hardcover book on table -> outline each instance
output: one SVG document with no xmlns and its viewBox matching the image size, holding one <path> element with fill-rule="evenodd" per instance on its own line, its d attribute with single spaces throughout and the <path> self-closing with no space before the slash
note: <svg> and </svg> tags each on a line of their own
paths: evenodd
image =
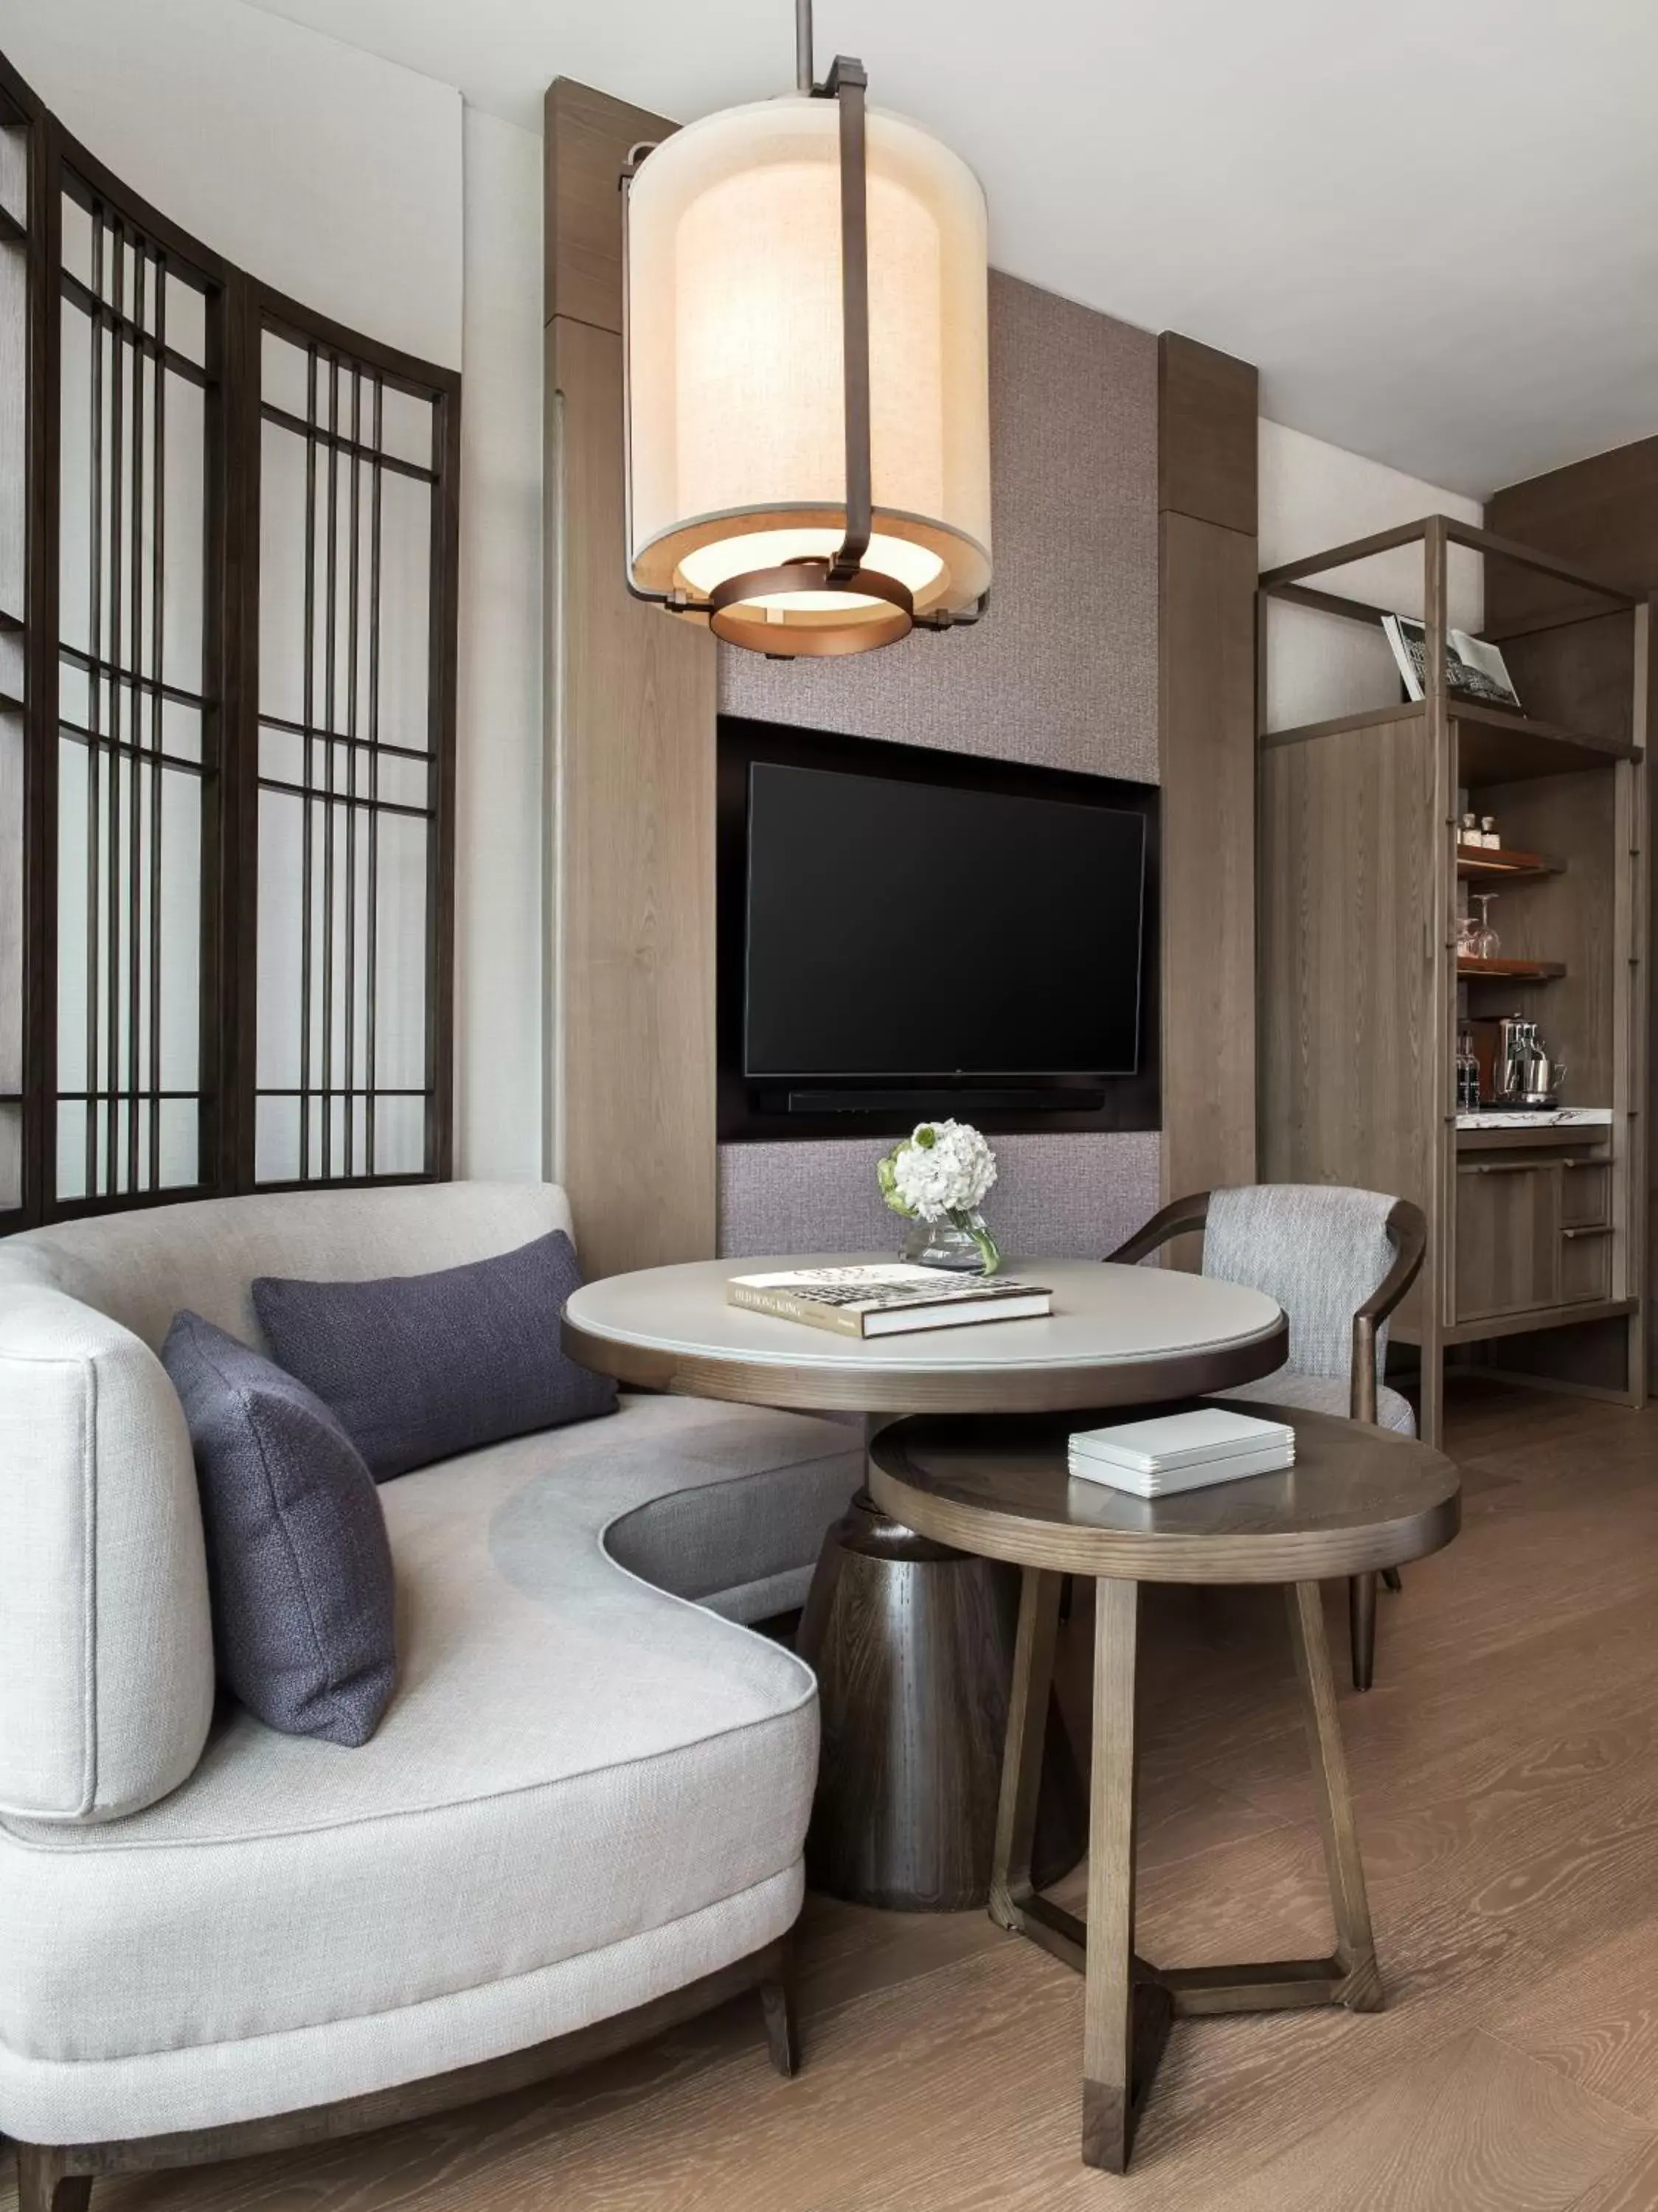
<svg viewBox="0 0 1658 2212">
<path fill-rule="evenodd" d="M 727 1282 L 728 1302 L 734 1306 L 844 1334 L 865 1338 L 999 1321 L 1045 1317 L 1052 1311 L 1051 1290 L 1014 1279 L 949 1275 L 917 1264 L 894 1262 L 823 1267 L 733 1277 Z"/>
</svg>

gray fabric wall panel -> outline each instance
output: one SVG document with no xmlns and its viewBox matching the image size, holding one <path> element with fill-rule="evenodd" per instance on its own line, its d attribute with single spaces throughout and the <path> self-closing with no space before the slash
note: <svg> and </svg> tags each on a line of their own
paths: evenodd
<svg viewBox="0 0 1658 2212">
<path fill-rule="evenodd" d="M 1155 337 L 1003 274 L 991 272 L 990 321 L 995 579 L 990 612 L 979 625 L 942 636 L 922 635 L 859 659 L 778 663 L 734 648 L 720 648 L 719 705 L 725 713 L 1149 781 L 1157 781 L 1157 343 Z M 995 1140 L 1002 1178 L 986 1209 L 1008 1250 L 1102 1255 L 1155 1210 L 1160 1186 L 1157 1135 L 1098 1133 L 1008 1136 Z M 878 1203 L 872 1166 L 887 1143 L 859 1140 L 722 1146 L 720 1155 L 720 1250 L 729 1255 L 893 1248 L 901 1224 Z"/>
<path fill-rule="evenodd" d="M 983 1209 L 1010 1261 L 1032 1253 L 1057 1257 L 1103 1257 L 1147 1219 L 1159 1203 L 1160 1136 L 1152 1133 L 1024 1133 L 994 1139 L 1000 1175 Z M 724 1146 L 721 1152 L 720 1250 L 730 1256 L 844 1251 L 897 1252 L 905 1224 L 885 1207 L 877 1194 L 874 1166 L 893 1139 L 858 1139 L 808 1143 L 748 1143 Z"/>
<path fill-rule="evenodd" d="M 994 576 L 991 611 L 978 626 L 940 635 L 916 633 L 897 646 L 850 659 L 776 661 L 732 647 L 720 648 L 719 706 L 725 712 L 1061 768 L 1155 781 L 1157 778 L 1157 349 L 1155 337 L 998 272 L 991 272 L 990 313 Z"/>
</svg>

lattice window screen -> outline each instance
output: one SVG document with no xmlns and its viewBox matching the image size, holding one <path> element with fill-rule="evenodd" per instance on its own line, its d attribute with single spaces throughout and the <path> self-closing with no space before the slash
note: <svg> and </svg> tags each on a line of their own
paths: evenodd
<svg viewBox="0 0 1658 2212">
<path fill-rule="evenodd" d="M 56 1196 L 59 1202 L 196 1188 L 204 1182 L 202 962 L 204 847 L 215 799 L 217 722 L 205 642 L 210 556 L 206 502 L 219 380 L 208 368 L 209 325 L 222 307 L 95 191 L 73 190 L 62 202 L 61 416 L 58 810 Z"/>
<path fill-rule="evenodd" d="M 263 334 L 260 581 L 259 1009 L 256 1176 L 260 1183 L 430 1171 L 429 1048 L 439 756 L 434 750 L 431 682 L 438 405 L 337 349 L 267 328 Z"/>
<path fill-rule="evenodd" d="M 134 197 L 71 139 L 0 58 L 0 1231 L 66 1215 L 271 1185 L 431 1177 L 449 1172 L 458 377 L 333 325 L 231 267 Z"/>
</svg>

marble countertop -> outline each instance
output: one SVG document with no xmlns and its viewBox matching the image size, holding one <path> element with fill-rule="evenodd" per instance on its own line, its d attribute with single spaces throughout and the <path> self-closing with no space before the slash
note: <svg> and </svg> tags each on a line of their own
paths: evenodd
<svg viewBox="0 0 1658 2212">
<path fill-rule="evenodd" d="M 1486 1109 L 1457 1114 L 1456 1127 L 1469 1130 L 1610 1125 L 1613 1119 L 1612 1109 L 1593 1107 L 1564 1107 L 1559 1109 L 1538 1110 Z"/>
</svg>

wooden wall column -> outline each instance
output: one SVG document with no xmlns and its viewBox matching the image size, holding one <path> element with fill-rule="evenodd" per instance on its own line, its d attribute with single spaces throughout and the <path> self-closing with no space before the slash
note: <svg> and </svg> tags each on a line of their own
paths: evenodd
<svg viewBox="0 0 1658 2212">
<path fill-rule="evenodd" d="M 551 1170 L 569 1191 L 583 1266 L 589 1277 L 714 1254 L 716 1230 L 713 925 L 716 647 L 706 629 L 631 599 L 624 584 L 620 173 L 631 146 L 668 135 L 674 124 L 562 78 L 546 100 L 546 482 L 549 522 L 548 925 L 555 1037 Z"/>
<path fill-rule="evenodd" d="M 1255 779 L 1258 376 L 1253 367 L 1171 332 L 1159 338 L 1159 739 L 1161 787 L 1163 1196 L 1166 1200 L 1218 1184 L 1249 1182 L 1256 1177 Z M 1194 1239 L 1185 1262 L 1197 1265 Z"/>
</svg>

